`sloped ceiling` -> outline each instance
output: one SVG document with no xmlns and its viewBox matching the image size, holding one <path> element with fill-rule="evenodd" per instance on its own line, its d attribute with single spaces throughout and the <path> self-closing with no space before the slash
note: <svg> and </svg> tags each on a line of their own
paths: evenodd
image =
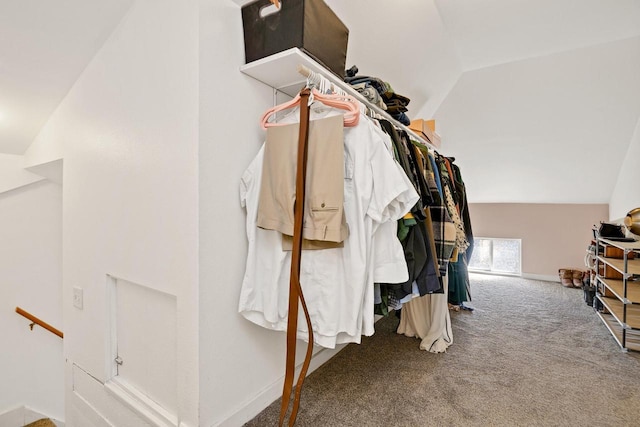
<svg viewBox="0 0 640 427">
<path fill-rule="evenodd" d="M 325 0 L 350 29 L 347 65 L 357 64 L 361 73 L 380 77 L 390 82 L 396 91 L 411 98 L 408 115 L 413 118 L 437 118 L 437 129 L 443 138 L 442 153 L 455 156 L 467 182 L 470 202 L 608 203 L 640 114 L 640 0 L 407 0 L 392 2 L 385 0 Z M 130 7 L 134 0 L 68 0 L 58 1 L 25 0 L 0 2 L 0 153 L 22 154 L 93 56 Z"/>
<path fill-rule="evenodd" d="M 446 29 L 453 39 L 465 71 L 588 46 L 633 37 L 640 35 L 640 1 L 636 0 L 450 0 L 435 0 Z"/>
<path fill-rule="evenodd" d="M 581 203 L 608 203 L 640 114 L 640 0 L 408 0 L 393 3 L 381 0 L 325 0 L 350 29 L 347 64 L 358 64 L 361 74 L 377 76 L 390 82 L 397 91 L 411 98 L 408 115 L 412 118 L 436 118 L 438 131 L 443 137 L 442 153 L 456 157 L 465 178 L 470 202 Z"/>
<path fill-rule="evenodd" d="M 410 98 L 409 108 L 411 112 L 423 111 L 426 116 L 432 116 L 440 103 L 459 78 L 462 70 L 455 46 L 444 25 L 433 0 L 412 0 L 400 2 L 391 2 L 384 0 L 325 0 L 350 30 L 347 57 L 347 69 L 352 65 L 357 65 L 360 74 L 378 77 L 390 83 L 395 91 Z"/>
<path fill-rule="evenodd" d="M 471 202 L 604 203 L 609 201 L 640 115 L 640 0 L 607 1 L 603 0 L 485 0 L 479 1 L 435 0 L 445 26 L 455 45 L 464 72 L 435 114 L 438 130 L 443 137 L 443 152 L 455 156 L 463 171 Z"/>
<path fill-rule="evenodd" d="M 640 113 L 640 37 L 509 63 L 465 73 L 436 113 L 438 127 L 443 137 L 445 152 L 456 157 L 463 170 L 471 199 L 480 202 L 608 203 Z"/>
<path fill-rule="evenodd" d="M 11 154 L 22 154 L 31 143 L 38 132 L 100 47 L 132 4 L 133 0 L 64 0 L 58 1 L 20 0 L 20 1 L 0 1 L 0 153 Z"/>
</svg>

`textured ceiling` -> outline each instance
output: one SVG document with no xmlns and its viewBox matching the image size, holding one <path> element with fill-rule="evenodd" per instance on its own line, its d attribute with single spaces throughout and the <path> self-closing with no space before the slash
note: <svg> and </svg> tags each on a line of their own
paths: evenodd
<svg viewBox="0 0 640 427">
<path fill-rule="evenodd" d="M 134 0 L 64 0 L 58 1 L 20 0 L 20 1 L 0 1 L 0 153 L 13 154 L 22 154 L 31 143 L 38 132 L 131 5 Z"/>
</svg>

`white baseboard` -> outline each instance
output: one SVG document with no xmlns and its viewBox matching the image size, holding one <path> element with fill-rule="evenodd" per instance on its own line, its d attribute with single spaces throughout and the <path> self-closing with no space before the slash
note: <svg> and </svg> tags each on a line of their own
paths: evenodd
<svg viewBox="0 0 640 427">
<path fill-rule="evenodd" d="M 25 406 L 20 406 L 6 411 L 0 415 L 0 427 L 20 427 L 44 418 L 50 418 L 55 423 L 57 427 L 64 427 L 64 422 L 45 415 Z"/>
<path fill-rule="evenodd" d="M 496 276 L 509 277 L 522 277 L 522 275 L 520 274 L 504 273 L 493 271 L 475 270 L 471 270 L 470 268 L 469 273 L 471 275 L 475 274 L 482 275 Z"/>
<path fill-rule="evenodd" d="M 255 396 L 244 403 L 241 407 L 221 421 L 213 425 L 216 427 L 232 427 L 242 425 L 251 420 L 263 410 L 281 396 L 284 375 L 276 381 L 264 389 Z M 315 354 L 311 360 L 308 372 L 310 374 L 334 356 L 347 345 L 337 345 L 335 349 L 322 349 Z M 296 376 L 298 376 L 302 363 L 296 369 Z"/>
<path fill-rule="evenodd" d="M 560 279 L 558 275 L 541 275 L 537 274 L 523 273 L 522 276 L 523 278 L 537 280 L 543 281 L 556 282 L 560 283 Z"/>
<path fill-rule="evenodd" d="M 560 279 L 558 275 L 544 275 L 528 273 L 514 274 L 505 274 L 493 272 L 479 271 L 475 270 L 471 270 L 469 272 L 472 276 L 473 274 L 488 275 L 509 277 L 521 277 L 527 279 L 537 280 L 544 281 L 556 282 L 560 283 Z"/>
<path fill-rule="evenodd" d="M 177 419 L 174 423 L 159 417 L 147 407 L 142 405 L 138 399 L 133 397 L 128 391 L 111 382 L 104 384 L 77 364 L 72 363 L 72 378 L 73 392 L 68 396 L 69 404 L 79 406 L 86 417 L 87 408 L 92 412 L 92 417 L 98 421 L 94 425 L 101 426 L 106 424 L 115 426 L 174 427 L 178 424 Z"/>
<path fill-rule="evenodd" d="M 170 412 L 127 383 L 116 376 L 104 384 L 104 389 L 108 391 L 122 403 L 126 405 L 132 410 L 141 414 L 158 426 L 175 427 L 179 427 L 179 420 L 177 415 Z"/>
</svg>

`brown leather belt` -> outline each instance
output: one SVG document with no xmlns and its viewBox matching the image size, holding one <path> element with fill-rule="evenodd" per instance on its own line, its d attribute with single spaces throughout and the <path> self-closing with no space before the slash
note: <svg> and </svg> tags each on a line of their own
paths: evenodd
<svg viewBox="0 0 640 427">
<path fill-rule="evenodd" d="M 289 296 L 287 334 L 286 367 L 279 423 L 280 427 L 284 426 L 292 392 L 295 373 L 295 363 L 297 336 L 298 308 L 298 300 L 302 305 L 309 333 L 306 355 L 297 381 L 293 405 L 289 420 L 288 426 L 294 426 L 299 406 L 302 387 L 310 364 L 313 348 L 313 332 L 310 318 L 300 283 L 300 265 L 303 239 L 302 235 L 306 179 L 309 125 L 309 89 L 303 89 L 300 94 L 300 117 L 296 180 L 296 202 L 294 208 L 294 227 L 292 256 L 289 289 Z"/>
</svg>

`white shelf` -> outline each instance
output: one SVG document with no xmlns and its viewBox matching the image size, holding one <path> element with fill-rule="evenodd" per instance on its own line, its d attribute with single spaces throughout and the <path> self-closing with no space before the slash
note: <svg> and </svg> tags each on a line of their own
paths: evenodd
<svg viewBox="0 0 640 427">
<path fill-rule="evenodd" d="M 297 71 L 297 65 L 304 65 L 312 71 L 316 72 L 331 80 L 335 84 L 343 88 L 345 84 L 339 79 L 331 74 L 329 77 L 327 69 L 311 58 L 299 49 L 294 47 L 289 49 L 252 62 L 240 67 L 240 71 L 270 86 L 291 96 L 295 96 L 306 83 L 306 78 Z"/>
<path fill-rule="evenodd" d="M 320 74 L 326 79 L 373 110 L 405 131 L 418 141 L 432 149 L 437 149 L 432 144 L 409 128 L 399 123 L 378 107 L 373 105 L 350 85 L 313 59 L 298 48 L 292 48 L 249 63 L 240 67 L 241 72 L 263 83 L 291 96 L 295 96 L 306 83 L 306 78 L 298 72 L 298 65 L 302 65 L 312 71 Z"/>
</svg>

